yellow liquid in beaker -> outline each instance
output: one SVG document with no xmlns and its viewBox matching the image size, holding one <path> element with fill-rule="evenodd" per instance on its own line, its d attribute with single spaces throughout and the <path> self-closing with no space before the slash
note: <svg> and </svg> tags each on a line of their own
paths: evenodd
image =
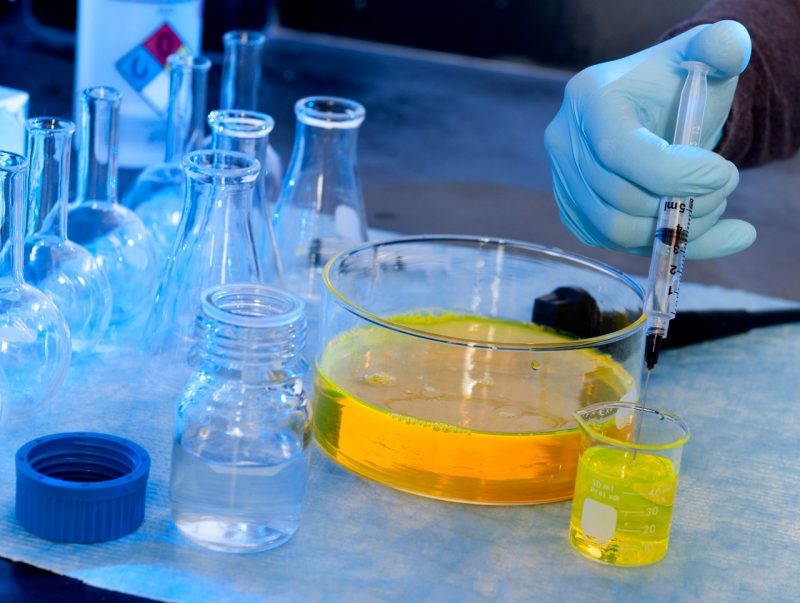
<svg viewBox="0 0 800 603">
<path fill-rule="evenodd" d="M 615 448 L 591 447 L 581 455 L 577 473 L 570 525 L 570 541 L 579 551 L 592 558 L 614 565 L 643 565 L 659 561 L 667 552 L 673 504 L 677 483 L 677 474 L 671 460 L 662 456 L 639 451 L 634 457 L 632 452 Z"/>
<path fill-rule="evenodd" d="M 328 343 L 317 366 L 314 392 L 315 436 L 322 449 L 342 465 L 362 475 L 402 490 L 442 499 L 492 504 L 517 504 L 568 499 L 572 495 L 579 447 L 579 434 L 571 415 L 575 409 L 601 400 L 618 399 L 635 385 L 629 374 L 609 357 L 590 350 L 531 352 L 527 350 L 504 351 L 444 344 L 372 326 L 351 330 Z M 569 338 L 536 325 L 454 314 L 434 315 L 420 313 L 391 318 L 395 322 L 444 335 L 484 341 L 523 342 L 566 342 Z"/>
</svg>

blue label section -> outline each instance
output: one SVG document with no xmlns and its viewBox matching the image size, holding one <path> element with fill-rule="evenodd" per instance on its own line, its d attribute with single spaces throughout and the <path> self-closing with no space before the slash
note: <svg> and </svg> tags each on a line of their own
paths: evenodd
<svg viewBox="0 0 800 603">
<path fill-rule="evenodd" d="M 138 46 L 117 61 L 116 68 L 123 77 L 135 90 L 139 91 L 160 73 L 163 68 L 156 58 L 143 46 Z"/>
</svg>

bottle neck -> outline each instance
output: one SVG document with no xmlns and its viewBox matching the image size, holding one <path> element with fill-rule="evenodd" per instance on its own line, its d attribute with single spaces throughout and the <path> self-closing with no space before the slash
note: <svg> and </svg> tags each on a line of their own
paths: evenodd
<svg viewBox="0 0 800 603">
<path fill-rule="evenodd" d="M 23 230 L 23 212 L 27 161 L 22 157 L 12 153 L 0 152 L 0 277 L 9 277 L 18 282 L 22 282 Z"/>
<path fill-rule="evenodd" d="M 75 127 L 73 123 L 65 120 L 46 118 L 29 119 L 26 124 L 27 134 L 27 154 L 29 162 L 28 181 L 29 200 L 27 212 L 25 237 L 35 233 L 50 234 L 65 239 L 66 233 L 69 187 L 69 176 L 71 152 L 71 142 Z"/>
<path fill-rule="evenodd" d="M 203 57 L 193 57 L 189 55 L 172 55 L 169 60 L 170 74 L 170 92 L 167 123 L 165 163 L 180 161 L 186 153 L 201 148 L 204 136 L 208 71 L 211 62 Z"/>
<path fill-rule="evenodd" d="M 117 182 L 118 132 L 119 110 L 121 95 L 112 88 L 101 87 L 86 89 L 81 100 L 81 125 L 79 149 L 78 182 L 77 198 L 79 202 L 90 200 L 108 201 L 114 204 L 117 200 Z"/>
<path fill-rule="evenodd" d="M 306 323 L 302 311 L 302 302 L 284 291 L 257 284 L 233 284 L 214 287 L 203 293 L 201 311 L 196 322 L 197 342 L 195 353 L 204 370 L 257 385 L 292 385 L 302 378 L 307 366 L 302 354 L 306 336 Z"/>
<path fill-rule="evenodd" d="M 256 110 L 258 106 L 258 99 L 261 83 L 261 56 L 266 38 L 263 33 L 251 31 L 232 31 L 224 35 L 224 55 L 220 104 L 222 109 Z"/>
</svg>

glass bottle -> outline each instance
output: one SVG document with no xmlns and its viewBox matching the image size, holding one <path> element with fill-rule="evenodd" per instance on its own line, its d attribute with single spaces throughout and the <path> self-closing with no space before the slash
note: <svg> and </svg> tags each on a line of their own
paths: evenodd
<svg viewBox="0 0 800 603">
<path fill-rule="evenodd" d="M 75 130 L 74 122 L 50 117 L 27 119 L 25 126 L 27 132 L 28 180 L 28 205 L 24 251 L 24 276 L 26 281 L 46 294 L 56 305 L 64 316 L 70 330 L 73 353 L 90 352 L 104 335 L 109 324 L 113 302 L 111 286 L 105 273 L 87 250 L 67 239 L 69 175 L 72 136 Z"/>
<path fill-rule="evenodd" d="M 235 30 L 226 33 L 223 37 L 224 54 L 222 73 L 222 84 L 220 98 L 220 109 L 232 109 L 251 111 L 258 111 L 262 74 L 262 56 L 266 41 L 266 35 L 257 31 Z M 282 179 L 282 163 L 280 157 L 271 145 L 268 145 L 262 164 L 267 174 L 266 191 L 270 204 L 274 204 L 280 191 Z"/>
<path fill-rule="evenodd" d="M 211 288 L 202 294 L 201 310 L 197 320 L 196 366 L 179 398 L 171 470 L 171 513 L 178 528 L 192 540 L 208 548 L 229 552 L 251 552 L 274 548 L 288 541 L 299 527 L 308 472 L 311 411 L 301 381 L 308 366 L 302 356 L 306 328 L 302 300 L 284 291 L 263 285 L 234 283 Z"/>
<path fill-rule="evenodd" d="M 344 98 L 317 96 L 300 99 L 295 105 L 297 124 L 293 154 L 275 210 L 273 228 L 283 267 L 286 287 L 306 300 L 309 320 L 313 319 L 319 304 L 323 267 L 333 255 L 367 239 L 366 220 L 361 186 L 357 168 L 357 140 L 358 130 L 365 117 L 365 110 L 359 103 Z"/>
<path fill-rule="evenodd" d="M 82 98 L 82 127 L 80 133 L 77 196 L 68 213 L 68 236 L 95 256 L 100 266 L 105 270 L 111 284 L 113 296 L 111 323 L 112 327 L 129 326 L 138 324 L 151 303 L 157 277 L 157 259 L 155 249 L 146 228 L 135 213 L 117 202 L 117 128 L 121 95 L 117 90 L 106 86 L 86 89 Z"/>
<path fill-rule="evenodd" d="M 180 388 L 188 376 L 187 358 L 195 342 L 194 322 L 199 308 L 201 294 L 207 287 L 234 282 L 263 282 L 259 254 L 251 224 L 251 217 L 254 189 L 261 168 L 258 160 L 241 153 L 228 151 L 202 150 L 187 154 L 182 162 L 187 182 L 185 205 L 173 254 L 168 257 L 144 333 L 142 350 L 147 360 L 152 381 L 169 389 Z"/>
<path fill-rule="evenodd" d="M 24 413 L 34 410 L 33 404 L 38 404 L 50 397 L 64 380 L 71 356 L 71 342 L 68 328 L 60 311 L 45 294 L 24 282 L 23 267 L 23 242 L 25 187 L 27 160 L 18 154 L 0 151 L 0 370 L 5 376 L 4 389 L 12 405 L 24 407 Z"/>
<path fill-rule="evenodd" d="M 135 211 L 151 234 L 161 269 L 171 251 L 177 234 L 184 201 L 184 178 L 181 161 L 185 154 L 202 147 L 206 116 L 206 98 L 208 74 L 211 63 L 207 58 L 185 54 L 177 54 L 169 56 L 168 63 L 170 74 L 170 96 L 167 123 L 166 151 L 164 161 L 148 167 L 138 177 L 133 187 L 123 200 L 123 204 Z"/>
<path fill-rule="evenodd" d="M 274 126 L 274 121 L 268 114 L 252 111 L 228 110 L 219 110 L 210 112 L 208 120 L 212 133 L 212 145 L 213 149 L 238 151 L 257 159 L 264 165 L 269 142 L 269 134 Z M 272 209 L 266 193 L 267 183 L 266 173 L 262 169 L 256 183 L 252 211 L 251 225 L 253 229 L 261 262 L 263 282 L 282 286 L 282 271 L 272 229 Z"/>
</svg>

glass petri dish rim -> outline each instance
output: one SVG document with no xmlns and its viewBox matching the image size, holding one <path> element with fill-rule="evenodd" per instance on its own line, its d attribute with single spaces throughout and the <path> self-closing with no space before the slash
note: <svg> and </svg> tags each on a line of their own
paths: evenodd
<svg viewBox="0 0 800 603">
<path fill-rule="evenodd" d="M 644 290 L 630 276 L 608 265 L 590 258 L 552 247 L 511 239 L 462 235 L 446 235 L 432 234 L 428 235 L 401 237 L 365 243 L 341 252 L 329 260 L 323 271 L 323 277 L 326 289 L 332 294 L 337 303 L 353 314 L 371 323 L 396 332 L 441 343 L 486 349 L 516 351 L 561 351 L 594 348 L 616 342 L 629 337 L 644 327 L 647 317 L 644 307 Z M 635 321 L 621 329 L 599 336 L 557 343 L 549 342 L 495 342 L 442 335 L 392 321 L 377 315 L 353 303 L 337 290 L 331 280 L 332 270 L 348 258 L 369 249 L 412 243 L 470 243 L 476 246 L 514 247 L 554 258 L 566 259 L 574 264 L 589 268 L 626 284 L 642 300 L 642 311 Z"/>
</svg>

